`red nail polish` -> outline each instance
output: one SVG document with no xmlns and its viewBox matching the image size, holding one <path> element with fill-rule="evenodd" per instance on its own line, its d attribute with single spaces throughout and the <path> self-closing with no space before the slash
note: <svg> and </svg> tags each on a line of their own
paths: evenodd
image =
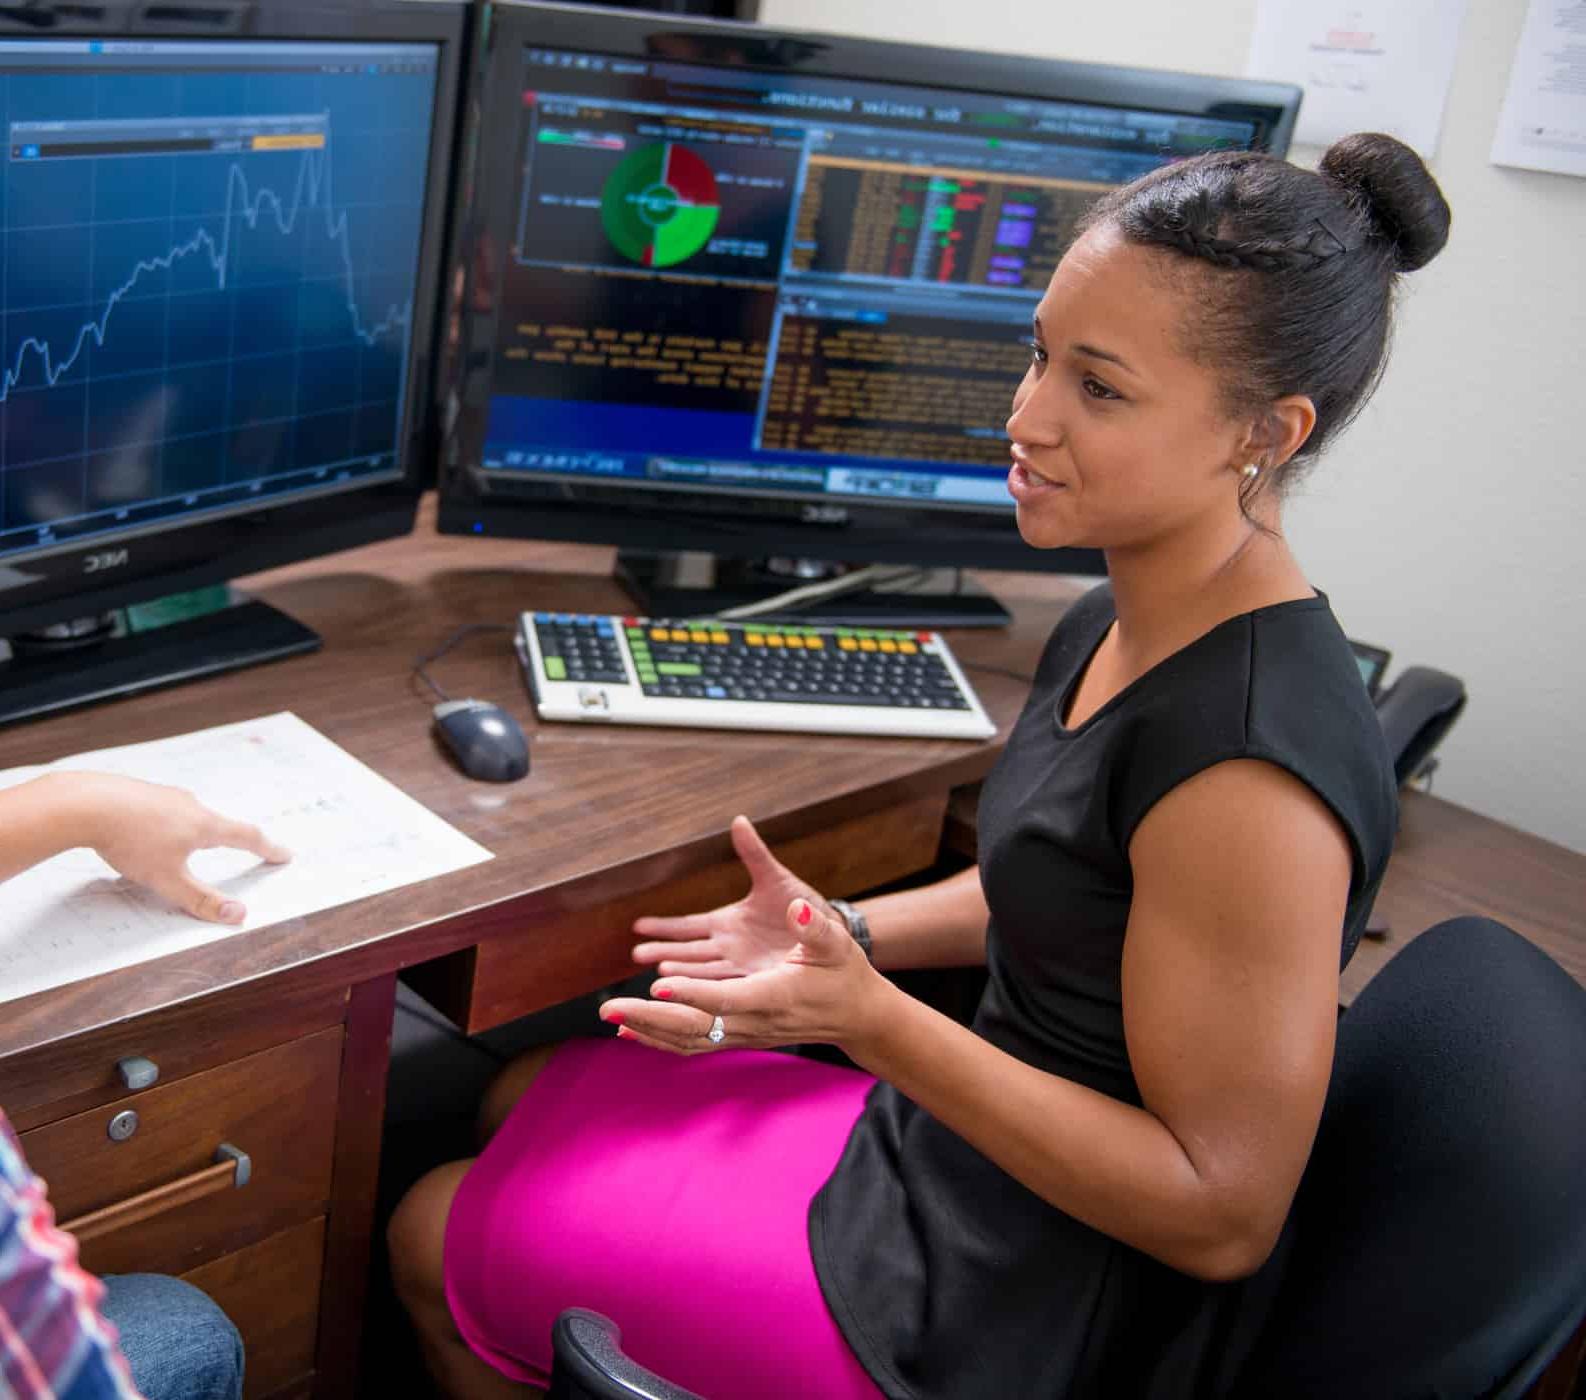
<svg viewBox="0 0 1586 1400">
<path fill-rule="evenodd" d="M 623 1013 L 616 1011 L 607 1014 L 604 1018 L 608 1023 L 619 1027 L 623 1024 L 625 1019 Z"/>
<path fill-rule="evenodd" d="M 797 921 L 800 926 L 807 926 L 811 920 L 813 913 L 812 906 L 805 902 L 797 917 Z"/>
<path fill-rule="evenodd" d="M 664 987 L 654 989 L 653 994 L 657 999 L 667 1000 L 671 999 L 673 995 L 672 989 Z"/>
</svg>

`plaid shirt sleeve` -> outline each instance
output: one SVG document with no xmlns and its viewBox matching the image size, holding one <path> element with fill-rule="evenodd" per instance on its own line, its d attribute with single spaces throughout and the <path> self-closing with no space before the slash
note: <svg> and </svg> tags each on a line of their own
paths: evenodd
<svg viewBox="0 0 1586 1400">
<path fill-rule="evenodd" d="M 0 1398 L 22 1400 L 140 1400 L 112 1326 L 97 1312 L 104 1285 L 78 1266 L 76 1240 L 56 1229 L 43 1182 L 29 1170 L 11 1126 L 0 1112 Z"/>
</svg>

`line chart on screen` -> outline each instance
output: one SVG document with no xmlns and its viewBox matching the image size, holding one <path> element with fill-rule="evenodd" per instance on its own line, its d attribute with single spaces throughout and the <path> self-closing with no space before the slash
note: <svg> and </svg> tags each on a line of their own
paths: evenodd
<svg viewBox="0 0 1586 1400">
<path fill-rule="evenodd" d="M 226 290 L 235 227 L 239 217 L 250 231 L 256 230 L 267 203 L 281 237 L 292 238 L 306 210 L 323 215 L 325 239 L 338 247 L 345 269 L 347 308 L 354 335 L 369 345 L 410 321 L 411 303 L 389 306 L 380 321 L 365 327 L 355 296 L 355 272 L 349 240 L 347 216 L 335 210 L 329 141 L 303 149 L 294 189 L 288 202 L 268 186 L 252 192 L 242 166 L 233 160 L 226 175 L 227 194 L 219 240 L 207 227 L 200 227 L 192 237 L 160 256 L 138 260 L 125 280 L 109 294 L 102 314 L 81 326 L 69 352 L 57 361 L 48 342 L 30 335 L 20 343 L 0 382 L 0 403 L 23 378 L 28 356 L 38 357 L 45 382 L 52 387 L 76 364 L 90 339 L 103 347 L 112 315 L 120 302 L 133 293 L 145 274 L 170 270 L 178 261 L 204 252 L 214 274 L 218 291 Z M 257 150 L 291 150 L 287 145 L 255 144 Z M 270 138 L 255 136 L 255 142 L 262 143 Z"/>
</svg>

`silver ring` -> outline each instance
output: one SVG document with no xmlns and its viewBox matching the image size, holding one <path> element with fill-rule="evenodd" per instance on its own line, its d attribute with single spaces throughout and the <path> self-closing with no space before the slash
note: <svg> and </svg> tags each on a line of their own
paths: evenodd
<svg viewBox="0 0 1586 1400">
<path fill-rule="evenodd" d="M 715 1015 L 710 1027 L 706 1034 L 706 1038 L 712 1045 L 720 1045 L 726 1037 L 725 1023 L 721 1015 Z"/>
</svg>

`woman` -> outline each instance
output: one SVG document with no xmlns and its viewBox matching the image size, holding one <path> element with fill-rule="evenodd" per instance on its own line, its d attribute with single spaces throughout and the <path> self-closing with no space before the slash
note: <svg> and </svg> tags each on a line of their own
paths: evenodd
<svg viewBox="0 0 1586 1400">
<path fill-rule="evenodd" d="M 1316 174 L 1261 155 L 1222 152 L 1164 168 L 1105 198 L 1059 266 L 1036 313 L 1031 363 L 1008 423 L 1019 528 L 1031 545 L 1104 548 L 1110 578 L 1063 617 L 1041 661 L 1029 702 L 981 799 L 979 868 L 931 888 L 878 898 L 847 919 L 777 864 L 742 818 L 733 834 L 754 886 L 740 904 L 684 920 L 640 920 L 636 960 L 659 967 L 651 999 L 617 998 L 601 1010 L 631 1044 L 581 1043 L 510 1067 L 485 1106 L 486 1149 L 418 1184 L 391 1225 L 397 1278 L 436 1376 L 454 1396 L 510 1395 L 544 1379 L 553 1314 L 578 1303 L 615 1316 L 635 1357 L 716 1400 L 776 1396 L 1201 1396 L 1228 1392 L 1260 1313 L 1259 1291 L 1311 1147 L 1330 1073 L 1339 966 L 1351 954 L 1385 867 L 1396 817 L 1391 765 L 1345 638 L 1284 542 L 1279 509 L 1288 484 L 1364 403 L 1382 370 L 1396 274 L 1422 266 L 1445 242 L 1449 210 L 1419 158 L 1389 137 L 1357 135 L 1333 146 Z M 989 984 L 971 1030 L 903 995 L 880 970 L 982 960 Z M 861 1073 L 744 1049 L 812 1042 L 840 1045 Z M 873 964 L 849 930 L 868 921 Z"/>
</svg>

